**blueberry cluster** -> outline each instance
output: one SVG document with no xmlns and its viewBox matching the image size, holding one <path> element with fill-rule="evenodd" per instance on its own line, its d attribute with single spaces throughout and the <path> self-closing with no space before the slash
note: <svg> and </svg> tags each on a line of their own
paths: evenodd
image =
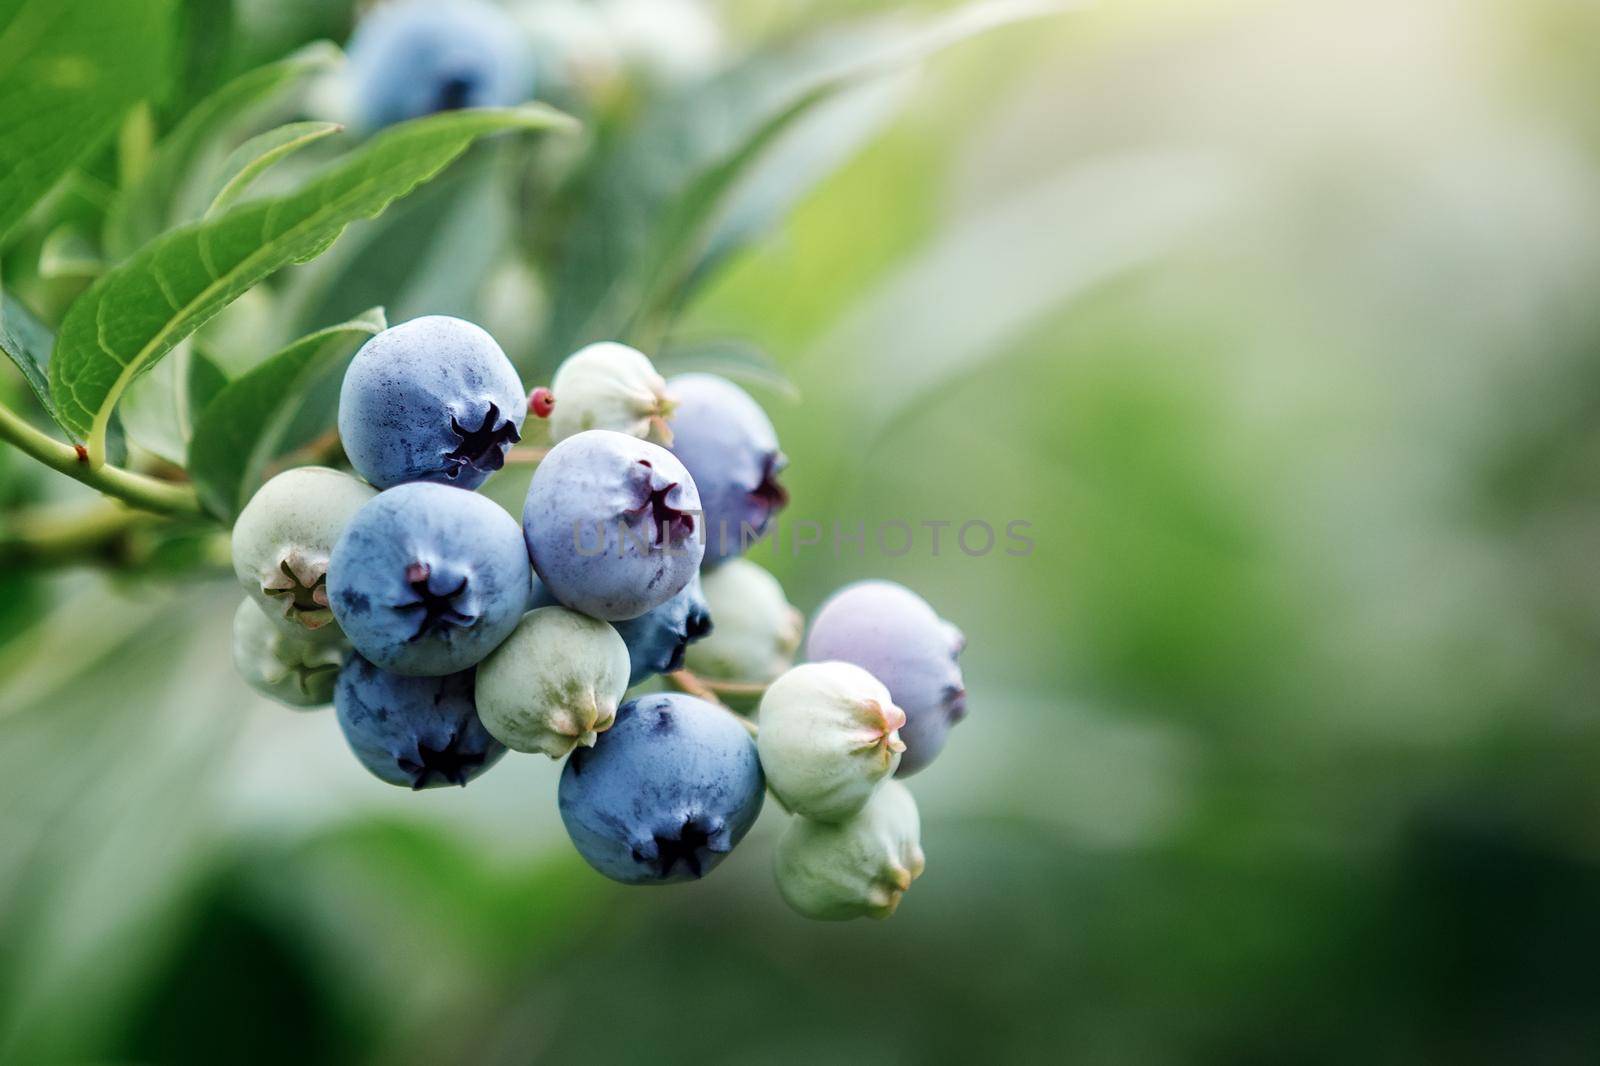
<svg viewBox="0 0 1600 1066">
<path fill-rule="evenodd" d="M 776 480 L 785 463 L 771 423 L 754 400 L 728 380 L 697 373 L 665 381 L 642 353 L 618 343 L 595 344 L 571 356 L 531 398 L 500 346 L 480 327 L 438 315 L 396 325 L 366 343 L 343 378 L 338 423 L 351 473 L 320 467 L 293 468 L 267 481 L 240 514 L 233 531 L 234 569 L 249 595 L 234 619 L 235 664 L 251 686 L 293 707 L 333 706 L 354 755 L 379 780 L 414 789 L 467 784 L 512 749 L 565 760 L 557 793 L 561 817 L 576 848 L 599 873 L 626 884 L 662 884 L 705 877 L 751 829 L 769 791 L 794 816 L 777 849 L 781 895 L 801 914 L 822 919 L 888 915 L 923 867 L 916 805 L 899 781 L 935 758 L 964 709 L 959 634 L 909 589 L 876 580 L 846 587 L 825 603 L 812 623 L 805 665 L 794 666 L 804 622 L 772 575 L 739 555 L 748 537 L 718 538 L 722 528 L 760 535 L 787 498 Z M 530 482 L 521 521 L 475 490 L 502 467 L 533 410 L 551 439 Z M 685 692 L 639 690 L 660 675 Z"/>
</svg>

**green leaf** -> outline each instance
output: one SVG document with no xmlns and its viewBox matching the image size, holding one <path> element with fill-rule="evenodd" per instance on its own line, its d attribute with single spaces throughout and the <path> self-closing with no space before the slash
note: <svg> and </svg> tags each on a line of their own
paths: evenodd
<svg viewBox="0 0 1600 1066">
<path fill-rule="evenodd" d="M 167 0 L 118 0 L 109 4 L 62 0 L 0 0 L 0 167 L 0 240 L 73 166 L 102 144 L 131 107 L 162 86 L 170 42 L 170 6 Z"/>
<path fill-rule="evenodd" d="M 39 277 L 46 279 L 88 279 L 98 276 L 106 266 L 93 239 L 82 227 L 69 223 L 63 223 L 47 235 L 40 249 L 38 271 Z"/>
<path fill-rule="evenodd" d="M 717 207 L 713 229 L 697 258 L 685 290 L 691 292 L 736 254 L 767 234 L 809 193 L 863 149 L 888 126 L 914 91 L 917 81 L 914 71 L 867 80 L 863 85 L 843 91 L 797 120 L 747 172 L 738 176 L 736 185 Z"/>
<path fill-rule="evenodd" d="M 117 412 L 129 441 L 146 451 L 170 463 L 181 464 L 185 449 L 185 441 L 180 425 L 180 383 L 186 375 L 189 345 L 182 345 L 165 361 L 152 372 L 136 380 L 127 392 Z"/>
<path fill-rule="evenodd" d="M 50 356 L 54 341 L 53 333 L 26 306 L 9 293 L 0 294 L 0 347 L 18 368 L 46 412 L 57 425 L 65 431 L 51 395 L 48 379 Z M 126 449 L 124 435 L 119 419 L 113 418 L 108 428 L 107 447 L 108 462 L 120 464 L 126 459 Z"/>
<path fill-rule="evenodd" d="M 205 214 L 208 219 L 221 213 L 233 205 L 259 176 L 282 159 L 319 140 L 343 129 L 341 125 L 329 122 L 307 121 L 284 125 L 250 139 L 233 152 L 222 165 L 217 189 Z"/>
<path fill-rule="evenodd" d="M 92 460 L 103 454 L 105 429 L 113 409 L 130 383 L 239 295 L 287 264 L 306 261 L 326 250 L 349 222 L 378 215 L 388 204 L 434 176 L 478 138 L 501 131 L 549 129 L 572 121 L 547 107 L 532 105 L 516 109 L 455 111 L 405 123 L 379 136 L 291 195 L 246 203 L 223 215 L 166 234 L 102 277 L 70 307 L 60 330 L 51 367 L 51 389 L 65 426 L 86 437 Z"/>
<path fill-rule="evenodd" d="M 128 437 L 146 450 L 175 465 L 183 465 L 195 423 L 203 410 L 227 384 L 227 377 L 217 364 L 196 347 L 192 340 L 181 345 L 153 373 L 143 376 L 129 390 L 118 410 Z"/>
<path fill-rule="evenodd" d="M 0 571 L 0 650 L 26 633 L 48 609 L 49 591 L 42 576 L 36 571 L 27 572 L 7 569 Z M 11 453 L 21 458 L 20 453 Z"/>
<path fill-rule="evenodd" d="M 766 351 L 745 341 L 734 338 L 712 338 L 701 340 L 676 342 L 665 348 L 653 361 L 660 372 L 668 377 L 691 372 L 708 372 L 758 385 L 780 394 L 792 402 L 798 402 L 801 397 L 797 386 Z"/>
<path fill-rule="evenodd" d="M 50 332 L 26 306 L 8 293 L 0 297 L 0 347 L 18 368 L 50 416 L 59 422 L 50 392 L 47 371 L 53 338 Z"/>
<path fill-rule="evenodd" d="M 603 148 L 589 181 L 582 184 L 564 241 L 558 249 L 553 320 L 545 338 L 544 358 L 551 362 L 589 341 L 624 336 L 651 348 L 660 340 L 664 319 L 676 310 L 709 249 L 724 256 L 735 233 L 727 231 L 713 250 L 719 220 L 742 183 L 786 136 L 825 105 L 879 77 L 899 71 L 952 44 L 1002 25 L 1065 10 L 1064 5 L 1046 0 L 991 0 L 950 11 L 911 33 L 881 25 L 794 48 L 781 55 L 758 55 L 689 97 L 669 99 L 642 120 L 638 128 Z M 779 207 L 798 198 L 804 190 L 791 184 L 778 199 Z M 807 175 L 813 183 L 826 173 L 817 169 Z"/>
<path fill-rule="evenodd" d="M 207 149 L 246 113 L 309 76 L 335 68 L 342 53 L 329 42 L 316 42 L 281 60 L 253 69 L 231 80 L 201 102 L 158 145 L 148 167 L 115 203 L 107 219 L 106 246 L 113 259 L 124 258 L 176 221 L 173 211 L 188 176 L 202 169 L 198 164 Z"/>
<path fill-rule="evenodd" d="M 375 308 L 348 322 L 305 336 L 228 385 L 204 411 L 189 447 L 188 468 L 205 507 L 224 521 L 231 521 L 260 484 L 262 471 L 275 458 L 307 387 L 351 354 L 362 342 L 387 327 L 382 308 Z"/>
<path fill-rule="evenodd" d="M 477 321 L 488 274 L 507 248 L 517 220 L 513 189 L 507 187 L 518 174 L 497 149 L 508 146 L 497 144 L 474 150 L 430 184 L 385 212 L 381 218 L 352 226 L 336 248 L 315 263 L 288 273 L 279 289 L 284 297 L 281 316 L 291 337 L 308 332 L 325 323 L 342 320 L 378 303 L 385 306 L 392 321 L 401 322 L 423 314 L 448 314 Z"/>
<path fill-rule="evenodd" d="M 212 402 L 230 384 L 227 374 L 215 361 L 197 346 L 193 352 L 188 371 L 187 379 L 188 411 L 191 424 L 197 423 Z"/>
<path fill-rule="evenodd" d="M 224 82 L 228 74 L 244 68 L 233 66 L 236 23 L 235 3 L 215 0 L 177 0 L 178 13 L 174 68 L 176 72 L 172 95 L 165 103 L 164 112 L 175 117 L 184 115 Z"/>
</svg>

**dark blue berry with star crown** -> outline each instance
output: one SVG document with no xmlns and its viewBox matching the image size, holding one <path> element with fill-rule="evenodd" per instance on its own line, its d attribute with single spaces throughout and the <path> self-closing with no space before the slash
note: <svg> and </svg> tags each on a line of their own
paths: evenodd
<svg viewBox="0 0 1600 1066">
<path fill-rule="evenodd" d="M 754 741 L 732 713 L 685 694 L 651 694 L 622 704 L 612 728 L 600 734 L 593 748 L 578 748 L 569 758 L 561 776 L 558 797 L 561 816 L 574 845 L 592 867 L 611 879 L 630 884 L 663 884 L 700 879 L 718 865 L 741 840 L 760 814 L 765 794 L 765 782 Z"/>
<path fill-rule="evenodd" d="M 511 633 L 524 611 L 531 577 L 520 527 L 502 507 L 476 493 L 420 481 L 385 490 L 359 510 L 335 546 L 329 568 L 328 590 L 331 609 L 356 651 L 385 669 L 407 675 L 436 676 L 465 670 L 483 659 Z"/>
<path fill-rule="evenodd" d="M 433 481 L 471 490 L 478 487 L 503 465 L 507 451 L 520 440 L 527 412 L 527 398 L 517 372 L 495 340 L 479 326 L 450 316 L 424 316 L 386 330 L 366 342 L 349 366 L 341 388 L 338 423 L 343 448 L 359 475 L 380 489 L 412 481 Z"/>
<path fill-rule="evenodd" d="M 349 745 L 361 764 L 383 781 L 416 790 L 449 785 L 463 786 L 498 761 L 506 749 L 485 730 L 475 710 L 473 671 L 433 678 L 409 677 L 382 670 L 358 654 L 351 654 L 340 672 L 334 694 L 337 719 Z"/>
</svg>

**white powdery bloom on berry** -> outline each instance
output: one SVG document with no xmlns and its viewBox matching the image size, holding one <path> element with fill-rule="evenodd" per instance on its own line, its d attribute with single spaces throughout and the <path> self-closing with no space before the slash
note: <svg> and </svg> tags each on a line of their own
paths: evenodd
<svg viewBox="0 0 1600 1066">
<path fill-rule="evenodd" d="M 615 431 L 663 445 L 672 440 L 665 421 L 675 407 L 664 380 L 644 354 L 621 343 L 601 342 L 587 346 L 567 358 L 557 370 L 551 384 L 555 405 L 549 419 L 552 444 L 584 431 L 598 429 Z"/>
<path fill-rule="evenodd" d="M 290 707 L 306 709 L 327 705 L 332 701 L 334 686 L 347 645 L 343 641 L 311 640 L 298 638 L 283 632 L 252 598 L 241 601 L 233 622 L 232 654 L 236 670 L 252 688 Z"/>
<path fill-rule="evenodd" d="M 539 752 L 560 760 L 578 746 L 593 747 L 597 735 L 611 727 L 629 681 L 630 663 L 627 647 L 614 627 L 557 605 L 528 612 L 507 640 L 479 665 L 476 677 L 476 706 L 485 729 L 507 747 L 520 752 Z"/>
<path fill-rule="evenodd" d="M 677 595 L 697 574 L 706 548 L 699 538 L 701 502 L 692 478 L 675 456 L 657 445 L 613 431 L 593 430 L 574 435 L 551 448 L 531 479 L 523 513 L 526 551 L 546 592 L 558 603 L 593 617 L 615 622 L 635 619 Z"/>
<path fill-rule="evenodd" d="M 775 877 L 781 895 L 792 908 L 805 917 L 820 920 L 846 920 L 864 916 L 882 919 L 892 914 L 914 879 L 921 875 L 926 864 L 920 842 L 920 821 L 914 798 L 902 783 L 888 780 L 856 815 L 838 825 L 794 818 L 780 839 L 775 855 Z"/>
<path fill-rule="evenodd" d="M 781 585 L 774 576 L 748 559 L 736 558 L 703 575 L 702 586 L 713 624 L 711 632 L 687 648 L 685 663 L 695 673 L 714 680 L 767 685 L 791 667 L 802 636 L 804 618 L 788 601 Z"/>
<path fill-rule="evenodd" d="M 758 750 L 772 792 L 788 810 L 817 821 L 840 822 L 862 809 L 877 787 L 895 771 L 904 747 L 897 732 L 906 715 L 891 702 L 887 688 L 862 668 L 842 662 L 804 664 L 788 671 L 771 685 L 760 702 Z"/>
</svg>

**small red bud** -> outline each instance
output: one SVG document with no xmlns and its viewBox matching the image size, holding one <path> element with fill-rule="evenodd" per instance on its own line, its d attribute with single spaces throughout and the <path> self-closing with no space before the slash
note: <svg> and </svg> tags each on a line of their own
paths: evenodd
<svg viewBox="0 0 1600 1066">
<path fill-rule="evenodd" d="M 539 387 L 534 390 L 529 397 L 529 410 L 534 416 L 542 419 L 550 416 L 555 405 L 555 396 L 548 387 Z"/>
<path fill-rule="evenodd" d="M 74 447 L 78 461 L 83 463 L 87 463 L 89 459 L 89 454 L 86 447 L 81 444 L 75 444 Z"/>
</svg>

